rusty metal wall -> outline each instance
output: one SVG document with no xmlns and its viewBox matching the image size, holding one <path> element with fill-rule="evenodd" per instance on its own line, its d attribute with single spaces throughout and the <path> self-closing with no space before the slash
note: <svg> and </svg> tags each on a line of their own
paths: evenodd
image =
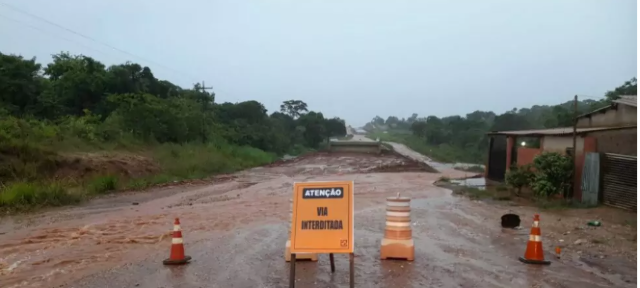
<svg viewBox="0 0 640 288">
<path fill-rule="evenodd" d="M 636 212 L 637 210 L 637 157 L 625 155 L 609 153 L 605 153 L 603 159 L 602 171 L 603 175 L 603 183 L 602 187 L 604 204 Z"/>
<path fill-rule="evenodd" d="M 579 117 L 577 125 L 578 128 L 601 127 L 616 127 L 630 125 L 635 125 L 637 122 L 637 107 L 617 104 L 608 109 L 604 109 L 599 112 L 594 113 L 587 117 Z"/>
<path fill-rule="evenodd" d="M 583 168 L 581 185 L 582 197 L 581 202 L 590 206 L 595 206 L 599 203 L 600 181 L 600 153 L 587 153 L 585 156 L 584 164 Z"/>
<path fill-rule="evenodd" d="M 604 153 L 611 153 L 637 156 L 637 128 L 630 128 L 628 129 L 606 131 L 598 131 L 589 133 L 588 136 L 596 138 L 597 144 L 597 152 Z"/>
</svg>

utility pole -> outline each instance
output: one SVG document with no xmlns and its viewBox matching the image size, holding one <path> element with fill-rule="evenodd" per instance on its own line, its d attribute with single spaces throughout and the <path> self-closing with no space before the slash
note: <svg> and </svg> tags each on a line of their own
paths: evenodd
<svg viewBox="0 0 640 288">
<path fill-rule="evenodd" d="M 202 106 L 202 114 L 201 137 L 202 143 L 205 143 L 206 141 L 205 120 L 206 114 L 207 97 L 206 99 L 204 96 L 206 94 L 206 90 L 213 89 L 213 87 L 206 87 L 204 81 L 202 81 L 202 86 L 201 84 L 200 89 L 202 89 L 203 97 L 202 96 L 203 101 Z"/>
<path fill-rule="evenodd" d="M 576 179 L 576 168 L 577 146 L 577 127 L 578 105 L 578 96 L 575 94 L 573 104 L 573 123 L 573 127 L 572 160 L 572 180 L 573 186 L 572 184 L 571 189 L 565 196 L 565 200 L 573 197 L 574 193 L 573 193 L 576 187 L 580 187 L 580 183 L 581 179 Z"/>
</svg>

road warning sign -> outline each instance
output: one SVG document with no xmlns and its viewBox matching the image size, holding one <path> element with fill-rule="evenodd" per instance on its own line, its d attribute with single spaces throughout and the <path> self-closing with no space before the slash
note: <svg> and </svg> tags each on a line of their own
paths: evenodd
<svg viewBox="0 0 640 288">
<path fill-rule="evenodd" d="M 341 181 L 339 182 L 312 182 L 294 183 L 291 241 L 291 253 L 354 253 L 353 220 L 353 181 Z"/>
</svg>

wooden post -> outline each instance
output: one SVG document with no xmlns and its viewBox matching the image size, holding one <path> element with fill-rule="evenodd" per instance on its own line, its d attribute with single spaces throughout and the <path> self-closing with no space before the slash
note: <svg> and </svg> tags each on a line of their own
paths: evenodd
<svg viewBox="0 0 640 288">
<path fill-rule="evenodd" d="M 350 268 L 350 288 L 354 288 L 355 284 L 354 278 L 355 273 L 354 264 L 354 254 L 352 253 L 349 254 Z"/>
<path fill-rule="evenodd" d="M 294 253 L 291 254 L 290 269 L 290 273 L 289 288 L 295 288 L 295 272 L 296 254 Z"/>
<path fill-rule="evenodd" d="M 571 185 L 570 191 L 565 191 L 565 201 L 569 197 L 573 197 L 573 192 L 575 188 L 578 184 L 576 178 L 576 171 L 575 166 L 576 168 L 577 142 L 577 125 L 578 101 L 578 97 L 576 94 L 574 97 L 573 126 L 573 142 L 572 147 L 573 151 L 572 156 L 572 161 L 573 165 L 572 170 L 572 181 L 573 185 Z"/>
<path fill-rule="evenodd" d="M 332 253 L 329 254 L 330 260 L 331 272 L 334 273 L 335 271 L 334 254 Z"/>
</svg>

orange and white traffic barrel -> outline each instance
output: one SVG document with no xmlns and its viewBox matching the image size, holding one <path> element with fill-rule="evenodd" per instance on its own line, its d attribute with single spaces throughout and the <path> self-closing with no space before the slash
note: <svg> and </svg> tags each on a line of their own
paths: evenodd
<svg viewBox="0 0 640 288">
<path fill-rule="evenodd" d="M 411 210 L 410 203 L 411 199 L 407 197 L 401 197 L 399 196 L 387 198 L 386 209 L 386 217 L 384 237 L 382 240 L 380 254 L 381 259 L 387 259 L 391 258 L 404 259 L 411 261 L 414 260 L 414 245 L 412 237 L 411 220 L 410 214 Z"/>
</svg>

